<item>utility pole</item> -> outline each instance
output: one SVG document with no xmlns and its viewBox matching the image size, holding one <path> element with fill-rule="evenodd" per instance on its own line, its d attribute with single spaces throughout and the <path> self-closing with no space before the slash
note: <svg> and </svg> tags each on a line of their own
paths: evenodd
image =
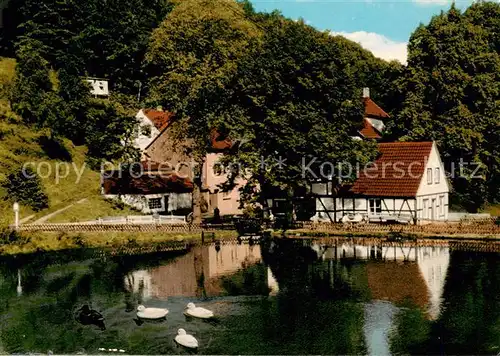
<svg viewBox="0 0 500 356">
<path fill-rule="evenodd" d="M 142 85 L 141 81 L 139 81 L 138 90 L 137 101 L 140 102 L 141 92 Z"/>
<path fill-rule="evenodd" d="M 14 224 L 15 230 L 18 230 L 19 226 L 19 205 L 16 201 L 13 205 L 13 208 L 15 216 L 15 220 Z"/>
</svg>

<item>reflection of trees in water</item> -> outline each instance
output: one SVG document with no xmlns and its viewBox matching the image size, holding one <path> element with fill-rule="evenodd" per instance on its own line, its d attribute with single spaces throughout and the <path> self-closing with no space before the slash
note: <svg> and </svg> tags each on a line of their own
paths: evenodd
<svg viewBox="0 0 500 356">
<path fill-rule="evenodd" d="M 307 241 L 299 240 L 276 240 L 264 244 L 262 248 L 263 261 L 269 266 L 278 283 L 280 291 L 287 294 L 306 293 L 320 299 L 331 300 L 366 300 L 368 296 L 366 281 L 366 273 L 362 267 L 364 263 L 353 260 L 319 260 L 317 253 L 309 246 Z"/>
<path fill-rule="evenodd" d="M 130 256 L 109 258 L 89 259 L 84 251 L 67 253 L 69 254 L 53 253 L 1 258 L 0 263 L 0 322 L 2 326 L 0 333 L 2 348 L 8 353 L 36 351 L 40 352 L 73 353 L 82 349 L 96 350 L 95 342 L 102 331 L 93 325 L 81 326 L 75 319 L 74 315 L 77 309 L 86 303 L 96 310 L 119 305 L 122 299 L 124 276 L 139 265 L 152 266 L 160 264 L 171 255 L 162 255 L 161 259 L 154 256 Z M 17 297 L 16 287 L 18 283 L 17 268 L 22 268 L 23 288 L 23 296 Z M 113 338 L 113 344 L 126 345 L 128 342 L 124 336 L 116 334 Z"/>
<path fill-rule="evenodd" d="M 235 327 L 242 328 L 242 324 L 251 329 L 231 334 L 231 343 L 247 349 L 251 353 L 309 353 L 316 354 L 320 353 L 333 354 L 361 353 L 365 351 L 363 335 L 363 304 L 348 302 L 343 299 L 356 294 L 346 277 L 350 273 L 343 273 L 343 268 L 336 269 L 330 264 L 317 260 L 317 255 L 309 246 L 303 245 L 301 241 L 281 240 L 273 242 L 264 242 L 262 246 L 263 261 L 269 266 L 279 285 L 279 292 L 276 298 L 263 299 L 256 307 L 248 309 L 244 316 L 246 321 L 235 319 Z M 252 338 L 259 338 L 260 341 L 253 340 L 252 344 L 260 342 L 262 349 L 257 351 L 237 336 L 253 334 Z"/>
<path fill-rule="evenodd" d="M 221 276 L 221 284 L 227 294 L 232 296 L 245 295 L 267 295 L 269 292 L 269 288 L 267 284 L 267 267 L 261 263 L 257 264 L 249 265 L 245 268 L 238 271 L 228 276 Z"/>
<path fill-rule="evenodd" d="M 438 319 L 433 322 L 427 320 L 422 313 L 416 308 L 403 309 L 397 317 L 397 331 L 393 334 L 391 347 L 394 353 L 427 354 L 445 353 L 450 354 L 497 354 L 500 350 L 500 271 L 499 254 L 456 251 L 452 253 L 443 296 L 444 300 L 444 309 Z"/>
</svg>

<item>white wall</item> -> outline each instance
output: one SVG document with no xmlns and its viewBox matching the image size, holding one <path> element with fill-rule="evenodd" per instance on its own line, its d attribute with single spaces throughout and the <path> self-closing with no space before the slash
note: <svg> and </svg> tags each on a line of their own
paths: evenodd
<svg viewBox="0 0 500 356">
<path fill-rule="evenodd" d="M 317 219 L 329 221 L 328 215 L 323 211 L 327 210 L 334 221 L 340 221 L 344 215 L 353 213 L 355 204 L 355 214 L 358 214 L 372 216 L 369 209 L 369 202 L 370 198 L 344 198 L 317 197 L 316 200 L 316 211 L 321 213 L 315 214 Z M 412 210 L 411 215 L 415 213 L 415 199 L 408 199 L 408 204 L 402 199 L 384 198 L 381 202 L 382 211 L 380 215 L 394 215 L 394 209 L 396 215 L 400 214 L 405 216 L 411 213 L 407 210 Z M 335 202 L 336 206 L 334 206 L 334 198 Z"/>
<path fill-rule="evenodd" d="M 135 129 L 134 128 L 133 144 L 134 147 L 139 149 L 142 153 L 151 142 L 159 135 L 160 131 L 155 127 L 153 123 L 144 113 L 142 109 L 136 114 L 136 121 L 137 123 Z M 144 129 L 149 127 L 150 132 L 149 136 L 144 134 Z"/>
<path fill-rule="evenodd" d="M 418 218 L 432 220 L 448 220 L 449 194 L 449 187 L 445 173 L 444 166 L 441 160 L 440 155 L 435 142 L 434 141 L 431 152 L 425 167 L 424 174 L 417 192 L 417 198 Z M 429 176 L 429 169 L 432 173 L 432 177 Z M 434 204 L 432 203 L 433 199 L 436 200 Z M 428 180 L 432 178 L 430 182 Z"/>
<path fill-rule="evenodd" d="M 192 197 L 191 193 L 166 193 L 164 194 L 132 195 L 134 194 L 124 195 L 106 195 L 103 197 L 110 199 L 117 199 L 145 214 L 159 213 L 166 211 L 165 202 L 165 197 L 168 196 L 168 211 L 172 211 L 184 208 L 191 208 L 192 204 Z M 148 199 L 154 199 L 159 197 L 161 200 L 161 208 L 155 209 L 149 209 Z"/>
</svg>

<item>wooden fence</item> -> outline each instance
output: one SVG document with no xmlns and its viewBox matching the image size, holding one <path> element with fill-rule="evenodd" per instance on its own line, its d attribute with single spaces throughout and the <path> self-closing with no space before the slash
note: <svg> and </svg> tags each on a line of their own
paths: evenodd
<svg viewBox="0 0 500 356">
<path fill-rule="evenodd" d="M 231 230 L 234 229 L 233 224 L 204 224 L 200 225 L 190 224 L 100 224 L 48 223 L 43 224 L 24 224 L 19 226 L 18 231 L 34 232 L 39 231 L 49 232 L 53 231 L 72 232 L 152 232 L 169 232 L 192 233 L 200 233 L 204 231 Z"/>
<path fill-rule="evenodd" d="M 500 236 L 500 226 L 495 219 L 483 219 L 481 220 L 465 220 L 455 223 L 445 222 L 416 225 L 410 224 L 355 223 L 302 222 L 294 223 L 290 228 L 311 233 L 339 235 L 344 234 L 386 234 L 395 233 L 437 236 L 455 236 L 469 235 Z M 170 223 L 162 224 L 158 223 L 124 224 L 89 224 L 67 223 L 46 223 L 42 224 L 24 224 L 19 226 L 18 230 L 31 232 L 38 231 L 88 232 L 104 232 L 108 231 L 127 232 L 168 232 L 191 233 L 199 233 L 203 231 L 234 230 L 235 226 L 231 223 L 217 224 L 203 224 L 199 225 L 183 223 L 178 224 Z"/>
<path fill-rule="evenodd" d="M 339 234 L 344 233 L 365 233 L 369 234 L 378 233 L 400 233 L 424 235 L 441 235 L 445 236 L 460 235 L 500 235 L 500 225 L 493 219 L 483 219 L 479 220 L 462 221 L 455 223 L 433 223 L 416 225 L 412 224 L 384 224 L 368 223 L 346 224 L 342 223 L 310 222 L 296 223 L 291 227 L 294 229 L 306 230 L 311 232 Z"/>
</svg>

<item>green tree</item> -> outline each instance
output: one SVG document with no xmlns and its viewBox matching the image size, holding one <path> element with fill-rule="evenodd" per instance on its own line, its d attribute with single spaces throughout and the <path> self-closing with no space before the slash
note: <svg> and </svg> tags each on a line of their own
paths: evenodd
<svg viewBox="0 0 500 356">
<path fill-rule="evenodd" d="M 1 184 L 7 191 L 7 195 L 9 199 L 16 201 L 29 206 L 35 211 L 39 211 L 48 207 L 49 205 L 48 198 L 43 190 L 43 186 L 39 177 L 29 168 L 20 168 L 14 172 L 8 175 L 6 181 Z"/>
<path fill-rule="evenodd" d="M 412 35 L 409 44 L 409 53 L 403 107 L 398 117 L 396 130 L 403 134 L 403 139 L 424 139 L 437 141 L 449 170 L 453 161 L 456 169 L 453 179 L 454 196 L 459 198 L 458 203 L 472 211 L 478 210 L 487 199 L 492 201 L 497 199 L 499 190 L 498 173 L 499 154 L 495 137 L 498 137 L 500 117 L 500 55 L 498 51 L 498 31 L 500 31 L 498 16 L 500 5 L 489 2 L 480 2 L 473 4 L 464 14 L 453 6 L 448 11 L 434 17 L 427 26 L 421 25 Z M 482 169 L 478 172 L 483 178 L 459 177 L 459 160 L 480 165 Z M 473 167 L 467 165 L 466 169 L 473 171 Z M 472 191 L 485 193 L 476 194 Z"/>
<path fill-rule="evenodd" d="M 334 37 L 325 32 L 320 32 L 300 21 L 287 20 L 278 13 L 268 15 L 260 15 L 255 19 L 265 28 L 263 40 L 255 43 L 251 53 L 242 60 L 238 67 L 238 74 L 231 88 L 231 94 L 224 104 L 232 115 L 219 123 L 233 136 L 242 140 L 234 157 L 226 158 L 238 160 L 245 168 L 236 173 L 248 177 L 250 188 L 247 197 L 255 196 L 256 189 L 260 187 L 260 203 L 266 207 L 266 193 L 280 191 L 289 197 L 307 186 L 309 181 L 315 177 L 324 178 L 330 173 L 337 176 L 339 172 L 328 172 L 332 164 L 364 162 L 371 159 L 376 150 L 372 144 L 362 141 L 352 141 L 351 136 L 362 125 L 362 112 L 361 89 L 366 80 L 368 61 L 373 61 L 373 56 L 369 55 L 358 46 L 342 37 Z M 315 174 L 310 173 L 306 168 L 310 162 Z M 321 171 L 322 162 L 327 162 Z"/>
<path fill-rule="evenodd" d="M 251 39 L 260 37 L 260 30 L 246 18 L 241 5 L 237 3 L 212 0 L 188 0 L 177 3 L 171 13 L 153 33 L 145 64 L 150 78 L 148 102 L 155 106 L 160 105 L 174 112 L 181 123 L 178 136 L 183 140 L 189 140 L 191 153 L 198 167 L 193 195 L 193 212 L 195 223 L 201 221 L 200 196 L 201 183 L 200 170 L 211 145 L 210 137 L 213 129 L 218 127 L 221 122 L 230 115 L 220 103 L 227 94 L 228 84 L 236 73 L 238 60 L 248 52 Z"/>
</svg>

